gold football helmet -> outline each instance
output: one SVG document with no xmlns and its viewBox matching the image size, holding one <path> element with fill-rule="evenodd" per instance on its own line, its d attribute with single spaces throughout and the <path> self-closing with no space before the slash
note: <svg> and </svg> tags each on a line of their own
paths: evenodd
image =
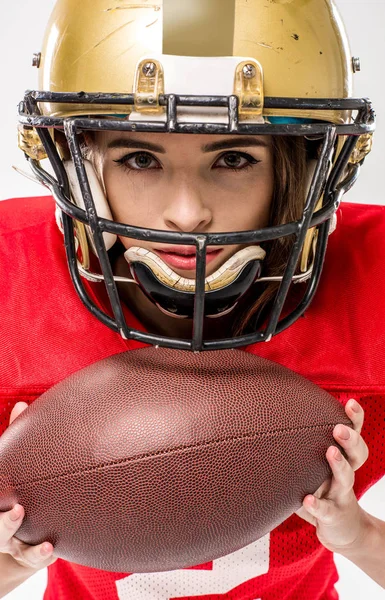
<svg viewBox="0 0 385 600">
<path fill-rule="evenodd" d="M 51 189 L 60 213 L 58 220 L 65 236 L 71 274 L 80 297 L 93 314 L 124 337 L 172 347 L 198 350 L 234 347 L 269 339 L 293 323 L 307 308 L 315 292 L 322 269 L 328 236 L 335 226 L 335 214 L 344 193 L 353 185 L 370 147 L 375 118 L 369 100 L 352 98 L 352 79 L 359 62 L 351 56 L 345 31 L 333 0 L 102 0 L 58 0 L 51 16 L 40 55 L 35 56 L 40 91 L 27 92 L 20 108 L 20 146 L 26 154 L 36 177 Z M 82 155 L 81 138 L 85 131 L 102 129 L 140 132 L 237 134 L 301 136 L 318 149 L 308 162 L 309 182 L 300 220 L 247 232 L 188 234 L 141 229 L 112 220 L 102 181 Z M 108 253 L 120 235 L 139 240 L 128 256 L 133 280 L 163 312 L 195 320 L 191 341 L 143 333 L 127 327 Z M 228 314 L 252 286 L 274 284 L 276 289 L 269 314 L 251 333 L 219 340 L 203 339 L 203 318 Z M 144 239 L 196 247 L 197 279 L 184 281 L 169 272 L 155 255 L 143 257 L 139 242 Z M 205 259 L 207 246 L 236 243 L 252 248 L 231 261 L 209 281 L 205 277 Z M 288 237 L 294 238 L 284 272 L 272 277 L 263 272 L 264 244 Z M 105 281 L 113 316 L 105 314 L 92 301 L 81 281 L 84 277 L 93 281 Z M 282 317 L 282 310 L 291 284 L 303 282 L 303 297 L 296 308 Z M 90 271 L 90 252 L 99 259 L 101 273 Z M 54 176 L 43 167 L 46 156 L 51 161 Z"/>
</svg>

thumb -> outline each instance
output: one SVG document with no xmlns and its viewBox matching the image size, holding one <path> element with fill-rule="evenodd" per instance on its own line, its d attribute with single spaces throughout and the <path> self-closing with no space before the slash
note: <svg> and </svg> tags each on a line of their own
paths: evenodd
<svg viewBox="0 0 385 600">
<path fill-rule="evenodd" d="M 28 409 L 28 404 L 24 402 L 19 402 L 17 403 L 16 403 L 11 412 L 10 419 L 10 425 L 27 407 Z"/>
<path fill-rule="evenodd" d="M 309 523 L 314 526 L 316 525 L 316 518 L 313 516 L 302 506 L 299 510 L 295 512 L 296 515 Z"/>
</svg>

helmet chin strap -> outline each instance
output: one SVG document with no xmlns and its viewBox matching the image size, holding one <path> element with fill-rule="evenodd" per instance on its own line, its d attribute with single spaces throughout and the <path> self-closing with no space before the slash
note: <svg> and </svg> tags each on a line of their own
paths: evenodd
<svg viewBox="0 0 385 600">
<path fill-rule="evenodd" d="M 140 247 L 132 247 L 123 254 L 130 266 L 132 275 L 146 296 L 164 313 L 175 318 L 192 318 L 194 313 L 195 291 L 195 280 L 182 277 L 176 273 L 155 253 Z M 235 254 L 213 274 L 205 278 L 205 316 L 209 318 L 215 318 L 223 316 L 233 310 L 241 298 L 261 274 L 262 262 L 266 255 L 265 251 L 259 246 L 250 246 L 241 250 Z"/>
</svg>

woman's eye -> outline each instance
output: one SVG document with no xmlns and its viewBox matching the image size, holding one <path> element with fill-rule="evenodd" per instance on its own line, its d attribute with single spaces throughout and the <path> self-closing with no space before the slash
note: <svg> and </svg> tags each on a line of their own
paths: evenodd
<svg viewBox="0 0 385 600">
<path fill-rule="evenodd" d="M 241 170 L 251 166 L 260 162 L 247 153 L 239 152 L 227 152 L 220 156 L 214 164 L 214 168 L 226 168 L 234 170 Z"/>
<path fill-rule="evenodd" d="M 150 154 L 146 152 L 136 152 L 114 161 L 130 170 L 149 170 L 161 168 L 159 162 Z"/>
</svg>

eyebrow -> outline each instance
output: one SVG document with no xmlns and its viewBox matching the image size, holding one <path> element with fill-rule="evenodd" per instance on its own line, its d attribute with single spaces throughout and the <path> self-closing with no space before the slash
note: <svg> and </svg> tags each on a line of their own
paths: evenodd
<svg viewBox="0 0 385 600">
<path fill-rule="evenodd" d="M 134 138 L 120 138 L 110 142 L 107 147 L 110 149 L 123 148 L 130 149 L 141 149 L 159 153 L 164 154 L 167 152 L 163 147 L 153 143 L 141 141 Z"/>
<path fill-rule="evenodd" d="M 255 137 L 241 137 L 237 138 L 229 138 L 212 143 L 210 143 L 202 147 L 202 151 L 206 153 L 224 149 L 232 148 L 247 147 L 268 147 L 268 144 L 264 141 Z"/>
<path fill-rule="evenodd" d="M 210 143 L 202 146 L 202 152 L 207 153 L 230 148 L 262 147 L 266 147 L 269 145 L 264 141 L 255 137 L 241 137 L 237 138 L 229 138 Z M 139 149 L 146 150 L 162 154 L 166 153 L 165 147 L 147 141 L 143 141 L 133 138 L 119 138 L 110 142 L 107 147 L 111 149 L 123 148 L 128 149 Z"/>
</svg>

